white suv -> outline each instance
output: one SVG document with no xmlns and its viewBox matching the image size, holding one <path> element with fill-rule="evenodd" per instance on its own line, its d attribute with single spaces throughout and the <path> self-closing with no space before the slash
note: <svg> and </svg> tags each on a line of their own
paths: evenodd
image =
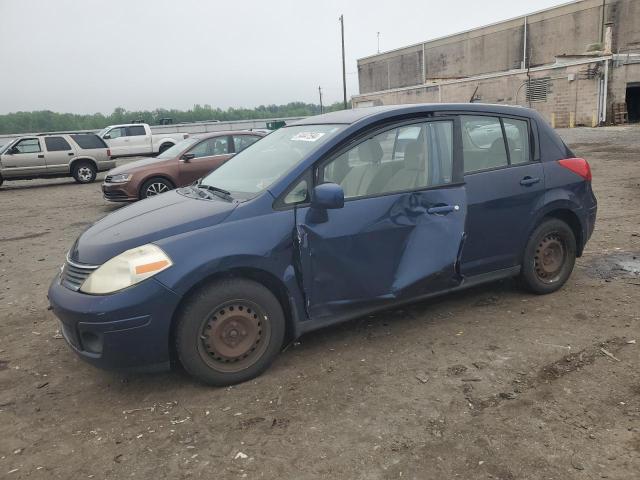
<svg viewBox="0 0 640 480">
<path fill-rule="evenodd" d="M 115 166 L 115 161 L 111 159 L 111 153 L 106 144 L 101 138 L 94 134 L 60 134 L 58 135 L 43 135 L 19 137 L 0 149 L 0 185 L 6 180 L 31 179 L 35 178 L 71 176 L 79 183 L 90 183 L 94 181 L 98 172 L 109 170 Z"/>
</svg>

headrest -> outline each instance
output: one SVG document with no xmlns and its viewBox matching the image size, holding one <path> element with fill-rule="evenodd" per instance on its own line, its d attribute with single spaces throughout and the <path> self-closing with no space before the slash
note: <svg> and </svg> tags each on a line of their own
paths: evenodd
<svg viewBox="0 0 640 480">
<path fill-rule="evenodd" d="M 376 164 L 380 163 L 383 157 L 384 153 L 382 148 L 380 144 L 377 140 L 373 139 L 369 139 L 358 146 L 358 156 L 361 161 Z"/>
<path fill-rule="evenodd" d="M 424 169 L 424 162 L 421 158 L 421 150 L 419 141 L 413 141 L 408 143 L 405 149 L 404 158 L 404 169 L 411 169 L 420 170 Z"/>
</svg>

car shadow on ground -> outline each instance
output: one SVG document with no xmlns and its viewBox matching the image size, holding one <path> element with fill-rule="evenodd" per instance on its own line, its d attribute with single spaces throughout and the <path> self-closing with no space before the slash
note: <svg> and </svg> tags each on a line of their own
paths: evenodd
<svg viewBox="0 0 640 480">
<path fill-rule="evenodd" d="M 435 312 L 437 308 L 450 303 L 452 308 L 465 300 L 469 308 L 497 304 L 506 296 L 525 296 L 529 295 L 521 289 L 515 280 L 507 279 L 436 297 L 426 300 L 394 307 L 305 334 L 300 339 L 285 346 L 270 368 L 263 375 L 280 375 L 286 364 L 295 363 L 294 358 L 303 355 L 315 355 L 337 345 L 343 344 L 346 337 L 351 342 L 367 341 L 369 335 L 392 325 L 394 329 L 403 330 L 422 325 L 426 326 L 430 319 L 430 310 Z M 111 383 L 116 380 L 129 386 L 135 385 L 136 391 L 148 394 L 158 394 L 170 388 L 193 388 L 205 390 L 215 388 L 203 384 L 192 378 L 177 361 L 173 361 L 171 371 L 152 373 L 134 373 L 102 372 Z M 446 318 L 435 317 L 437 321 L 447 322 Z M 353 342 L 352 346 L 357 347 Z"/>
</svg>

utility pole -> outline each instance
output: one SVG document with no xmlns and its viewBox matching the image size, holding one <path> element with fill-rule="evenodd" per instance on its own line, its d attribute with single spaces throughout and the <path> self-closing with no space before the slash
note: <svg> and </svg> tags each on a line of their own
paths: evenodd
<svg viewBox="0 0 640 480">
<path fill-rule="evenodd" d="M 321 86 L 319 86 L 318 89 L 319 93 L 320 111 L 321 115 L 323 112 L 323 100 Z"/>
<path fill-rule="evenodd" d="M 379 55 L 380 51 L 380 33 L 378 30 L 377 35 L 377 52 Z"/>
<path fill-rule="evenodd" d="M 342 14 L 339 18 L 341 25 L 341 29 L 342 51 L 342 59 L 343 81 L 343 95 L 344 109 L 347 109 L 347 104 L 346 81 L 346 74 L 345 57 L 344 34 L 344 17 Z"/>
</svg>

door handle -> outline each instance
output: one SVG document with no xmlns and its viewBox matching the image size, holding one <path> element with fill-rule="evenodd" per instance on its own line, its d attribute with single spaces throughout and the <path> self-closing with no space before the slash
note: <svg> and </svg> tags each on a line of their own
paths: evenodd
<svg viewBox="0 0 640 480">
<path fill-rule="evenodd" d="M 521 185 L 526 186 L 530 186 L 532 185 L 540 182 L 540 178 L 534 178 L 529 176 L 525 176 L 520 182 Z"/>
<path fill-rule="evenodd" d="M 430 214 L 441 215 L 445 215 L 454 211 L 457 211 L 461 208 L 457 205 L 442 205 L 438 206 L 435 206 L 428 209 L 427 208 L 427 213 Z"/>
<path fill-rule="evenodd" d="M 74 156 L 74 153 L 72 152 L 68 152 L 68 156 Z"/>
<path fill-rule="evenodd" d="M 38 158 L 44 158 L 44 154 L 40 154 L 39 153 Z"/>
</svg>

